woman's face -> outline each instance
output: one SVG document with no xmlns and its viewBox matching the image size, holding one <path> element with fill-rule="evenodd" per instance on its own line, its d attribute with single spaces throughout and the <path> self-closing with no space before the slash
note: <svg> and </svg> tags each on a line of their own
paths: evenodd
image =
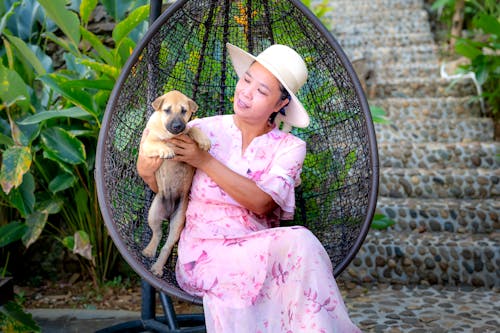
<svg viewBox="0 0 500 333">
<path fill-rule="evenodd" d="M 234 111 L 237 116 L 249 122 L 258 124 L 259 123 L 267 122 L 271 114 L 278 111 L 288 103 L 288 99 L 282 100 L 281 97 L 280 83 L 271 72 L 270 72 L 258 62 L 254 62 L 243 76 L 239 80 L 236 86 L 234 98 Z"/>
</svg>

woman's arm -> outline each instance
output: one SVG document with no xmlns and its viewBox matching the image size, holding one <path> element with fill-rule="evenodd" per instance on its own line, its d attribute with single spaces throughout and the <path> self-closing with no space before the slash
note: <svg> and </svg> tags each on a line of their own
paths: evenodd
<svg viewBox="0 0 500 333">
<path fill-rule="evenodd" d="M 150 188 L 156 193 L 158 192 L 158 186 L 156 180 L 155 173 L 157 169 L 162 165 L 163 159 L 159 157 L 149 157 L 143 154 L 142 145 L 149 132 L 147 128 L 143 134 L 141 140 L 138 157 L 137 164 L 137 170 L 139 175 Z"/>
<path fill-rule="evenodd" d="M 176 155 L 172 160 L 182 161 L 191 165 L 203 171 L 229 195 L 244 207 L 257 214 L 264 215 L 274 210 L 277 206 L 276 202 L 272 198 L 272 197 L 258 187 L 255 182 L 233 171 L 216 159 L 209 153 L 200 149 L 198 146 L 190 137 L 184 135 L 168 140 L 175 146 L 174 149 Z"/>
</svg>

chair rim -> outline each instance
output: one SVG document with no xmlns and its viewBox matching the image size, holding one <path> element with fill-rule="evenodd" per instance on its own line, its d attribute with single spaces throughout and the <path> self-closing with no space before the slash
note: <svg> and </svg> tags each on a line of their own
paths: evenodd
<svg viewBox="0 0 500 333">
<path fill-rule="evenodd" d="M 97 189 L 98 200 L 101 212 L 109 233 L 114 243 L 125 260 L 138 275 L 158 290 L 182 300 L 202 305 L 200 298 L 181 291 L 173 287 L 167 282 L 156 277 L 131 255 L 122 237 L 113 226 L 113 220 L 108 203 L 107 191 L 104 183 L 105 157 L 105 139 L 110 127 L 110 120 L 117 102 L 117 98 L 123 86 L 144 49 L 148 46 L 152 39 L 162 26 L 174 13 L 188 2 L 197 0 L 178 0 L 170 5 L 161 15 L 156 18 L 135 48 L 125 64 L 113 88 L 104 113 L 99 134 L 96 153 L 96 166 L 94 175 Z M 368 202 L 365 219 L 361 225 L 360 231 L 348 254 L 333 268 L 333 274 L 336 278 L 341 274 L 354 258 L 365 240 L 375 213 L 379 186 L 379 165 L 377 144 L 374 126 L 368 103 L 358 77 L 352 65 L 340 45 L 331 33 L 307 7 L 300 0 L 289 0 L 314 27 L 334 50 L 351 79 L 360 103 L 366 125 L 365 130 L 368 139 L 371 169 L 371 186 L 368 195 Z"/>
</svg>

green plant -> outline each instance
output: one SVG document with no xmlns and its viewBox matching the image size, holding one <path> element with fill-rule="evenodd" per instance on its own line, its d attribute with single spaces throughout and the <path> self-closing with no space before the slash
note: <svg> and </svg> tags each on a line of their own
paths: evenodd
<svg viewBox="0 0 500 333">
<path fill-rule="evenodd" d="M 31 314 L 24 311 L 22 306 L 25 300 L 25 296 L 22 292 L 15 295 L 15 299 L 13 301 L 9 301 L 0 307 L 0 332 L 10 333 L 27 332 L 31 333 L 36 332 L 40 332 L 41 330 L 37 323 L 33 319 Z"/>
<path fill-rule="evenodd" d="M 302 3 L 311 10 L 312 13 L 321 20 L 324 25 L 329 29 L 331 28 L 331 24 L 330 23 L 325 16 L 331 9 L 332 6 L 328 0 L 322 0 L 321 2 L 309 0 L 302 0 Z"/>
<path fill-rule="evenodd" d="M 89 273 L 96 284 L 102 284 L 108 275 L 117 255 L 103 223 L 98 204 L 93 176 L 96 144 L 101 120 L 110 92 L 121 69 L 133 49 L 148 15 L 148 6 L 137 6 L 141 1 L 103 1 L 120 21 L 112 32 L 113 46 L 105 45 L 101 39 L 86 28 L 91 13 L 97 5 L 97 1 L 85 0 L 71 2 L 68 8 L 65 0 L 28 1 L 38 11 L 43 11 L 51 27 L 43 24 L 38 32 L 29 32 L 30 40 L 24 40 L 12 33 L 7 23 L 17 18 L 20 1 L 13 2 L 9 8 L 3 8 L 0 24 L 0 33 L 3 43 L 0 47 L 0 81 L 10 83 L 0 86 L 0 149 L 2 153 L 2 164 L 0 172 L 0 181 L 2 188 L 0 195 L 2 206 L 8 208 L 14 218 L 0 228 L 0 245 L 5 245 L 20 239 L 26 248 L 35 242 L 48 224 L 57 238 L 82 258 L 81 265 Z M 51 58 L 47 55 L 48 45 L 56 45 L 62 52 L 63 66 L 55 70 Z M 135 7 L 131 12 L 123 19 L 128 10 Z M 77 7 L 79 14 L 72 10 Z"/>
<path fill-rule="evenodd" d="M 471 27 L 477 31 L 474 35 L 468 38 L 458 38 L 455 47 L 456 52 L 470 60 L 470 64 L 460 66 L 464 72 L 470 71 L 474 72 L 477 80 L 483 91 L 482 96 L 491 108 L 492 115 L 497 118 L 500 114 L 500 20 L 496 16 L 481 12 L 474 16 Z"/>
<path fill-rule="evenodd" d="M 469 64 L 460 66 L 461 72 L 474 72 L 478 83 L 482 88 L 482 96 L 485 100 L 491 109 L 491 113 L 497 120 L 500 113 L 500 16 L 500 6 L 496 0 L 446 0 L 438 0 L 433 4 L 432 9 L 442 13 L 440 19 L 445 22 L 448 26 L 452 26 L 452 17 L 450 13 L 462 10 L 464 12 L 454 15 L 463 16 L 463 21 L 458 29 L 453 30 L 449 37 L 451 40 L 455 40 L 453 51 L 465 57 L 470 60 Z M 463 3 L 463 7 L 456 8 L 458 3 Z M 459 33 L 464 30 L 464 34 Z"/>
<path fill-rule="evenodd" d="M 31 314 L 24 311 L 21 305 L 13 301 L 9 301 L 4 305 L 0 307 L 0 331 L 6 333 L 28 333 L 41 332 L 41 329 L 38 325 L 33 319 Z"/>
</svg>

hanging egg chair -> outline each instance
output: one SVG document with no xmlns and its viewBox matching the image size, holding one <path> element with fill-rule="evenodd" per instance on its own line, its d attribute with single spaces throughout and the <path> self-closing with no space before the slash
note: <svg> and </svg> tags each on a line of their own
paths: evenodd
<svg viewBox="0 0 500 333">
<path fill-rule="evenodd" d="M 151 233 L 147 224 L 147 213 L 154 194 L 137 174 L 136 164 L 140 139 L 148 117 L 153 112 L 151 104 L 155 98 L 170 90 L 178 90 L 195 100 L 199 107 L 196 116 L 201 117 L 232 113 L 232 98 L 238 77 L 232 68 L 225 45 L 229 42 L 256 55 L 274 43 L 289 45 L 303 56 L 309 71 L 308 81 L 297 95 L 310 114 L 311 124 L 305 129 L 292 129 L 292 133 L 307 142 L 307 152 L 302 173 L 302 184 L 296 190 L 296 204 L 295 221 L 286 223 L 304 225 L 312 231 L 322 243 L 330 256 L 336 278 L 355 256 L 366 236 L 375 210 L 378 186 L 378 159 L 374 129 L 368 105 L 357 77 L 348 59 L 335 39 L 319 21 L 300 1 L 278 0 L 178 0 L 156 19 L 129 59 L 116 84 L 104 115 L 97 148 L 96 167 L 96 178 L 100 207 L 109 232 L 120 253 L 141 278 L 158 291 L 185 301 L 201 304 L 201 300 L 186 293 L 177 284 L 175 278 L 176 251 L 165 266 L 163 277 L 158 277 L 151 273 L 150 268 L 154 260 L 143 256 L 141 252 L 150 240 Z"/>
</svg>

